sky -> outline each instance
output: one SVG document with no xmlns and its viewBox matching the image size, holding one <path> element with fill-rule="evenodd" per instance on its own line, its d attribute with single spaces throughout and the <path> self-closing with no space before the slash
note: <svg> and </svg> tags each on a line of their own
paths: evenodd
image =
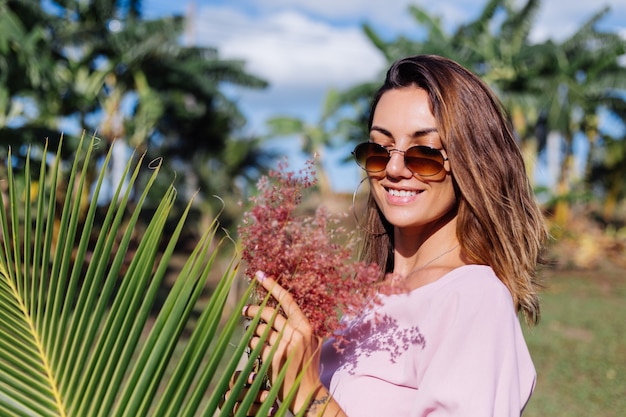
<svg viewBox="0 0 626 417">
<path fill-rule="evenodd" d="M 460 24 L 475 19 L 488 0 L 444 0 L 438 1 L 378 0 L 143 0 L 143 18 L 154 18 L 172 14 L 185 15 L 192 17 L 184 40 L 196 45 L 216 47 L 222 59 L 241 59 L 245 61 L 247 71 L 268 81 L 270 88 L 258 91 L 237 89 L 228 92 L 236 101 L 248 120 L 246 132 L 259 135 L 265 134 L 265 120 L 271 116 L 286 115 L 298 117 L 314 124 L 318 119 L 325 95 L 330 88 L 343 89 L 365 81 L 381 80 L 386 68 L 384 59 L 362 32 L 362 24 L 366 22 L 385 38 L 392 39 L 401 36 L 419 39 L 421 35 L 418 25 L 407 12 L 409 4 L 418 4 L 433 16 L 438 16 L 450 32 Z M 570 35 L 587 20 L 606 6 L 611 10 L 601 21 L 602 28 L 626 34 L 626 0 L 573 1 L 569 0 L 544 0 L 534 23 L 531 39 L 537 41 L 549 39 L 562 40 Z M 336 191 L 352 191 L 361 175 L 355 165 L 342 164 L 341 160 L 351 151 L 349 147 L 326 153 L 323 163 L 333 179 L 333 186 Z M 296 137 L 271 141 L 269 145 L 289 157 L 291 166 L 301 163 L 310 156 L 296 154 L 298 143 Z"/>
</svg>

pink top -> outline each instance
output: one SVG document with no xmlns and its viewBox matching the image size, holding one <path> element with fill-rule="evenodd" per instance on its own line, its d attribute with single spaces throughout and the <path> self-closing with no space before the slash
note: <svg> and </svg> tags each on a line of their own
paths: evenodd
<svg viewBox="0 0 626 417">
<path fill-rule="evenodd" d="M 346 332 L 349 341 L 340 354 L 333 348 L 333 339 L 326 342 L 323 349 L 321 363 L 322 380 L 349 417 L 420 417 L 424 416 L 489 417 L 520 416 L 534 388 L 535 370 L 523 336 L 510 293 L 489 266 L 469 265 L 455 269 L 436 281 L 407 293 L 382 297 L 382 305 L 374 306 L 378 319 L 372 320 L 374 313 L 368 310 L 361 319 L 354 321 Z"/>
</svg>

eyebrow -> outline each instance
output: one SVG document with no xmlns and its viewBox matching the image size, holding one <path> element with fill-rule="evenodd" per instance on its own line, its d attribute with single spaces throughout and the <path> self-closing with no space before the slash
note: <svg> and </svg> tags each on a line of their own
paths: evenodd
<svg viewBox="0 0 626 417">
<path fill-rule="evenodd" d="M 432 127 L 434 128 L 426 128 L 415 131 L 411 136 L 412 138 L 416 138 L 424 136 L 430 133 L 437 132 L 437 128 Z M 389 131 L 381 127 L 377 126 L 373 126 L 370 128 L 370 132 L 373 131 L 377 131 L 390 138 L 394 137 L 393 136 Z"/>
</svg>

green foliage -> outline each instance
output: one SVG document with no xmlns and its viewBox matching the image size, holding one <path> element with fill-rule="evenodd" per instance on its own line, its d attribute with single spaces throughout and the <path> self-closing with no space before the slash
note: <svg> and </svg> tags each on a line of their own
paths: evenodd
<svg viewBox="0 0 626 417">
<path fill-rule="evenodd" d="M 325 149 L 337 146 L 341 139 L 352 136 L 354 132 L 361 132 L 363 128 L 357 119 L 362 112 L 354 111 L 346 112 L 346 100 L 339 91 L 332 89 L 327 92 L 317 123 L 309 123 L 301 119 L 290 116 L 277 116 L 270 118 L 267 122 L 269 132 L 268 136 L 274 138 L 285 138 L 292 139 L 297 136 L 301 143 L 300 149 L 309 159 L 313 159 L 316 167 L 318 183 L 318 188 L 323 196 L 329 195 L 332 191 L 329 177 L 323 165 Z"/>
<path fill-rule="evenodd" d="M 235 244 L 228 237 L 218 238 L 219 224 L 216 219 L 204 232 L 164 297 L 161 293 L 164 281 L 190 208 L 191 201 L 171 232 L 165 230 L 177 194 L 173 184 L 161 195 L 159 204 L 146 225 L 140 228 L 142 208 L 159 174 L 160 165 L 150 164 L 152 173 L 135 204 L 129 205 L 130 189 L 117 185 L 115 203 L 108 207 L 99 232 L 93 240 L 97 211 L 95 200 L 103 181 L 106 163 L 98 173 L 96 195 L 85 204 L 86 173 L 93 162 L 94 140 L 83 150 L 82 142 L 69 169 L 62 165 L 57 149 L 56 158 L 43 158 L 36 176 L 32 174 L 30 155 L 26 157 L 23 177 L 18 176 L 10 164 L 5 178 L 6 194 L 1 195 L 0 202 L 5 207 L 0 216 L 0 414 L 15 416 L 172 416 L 214 415 L 254 329 L 250 328 L 240 343 L 233 344 L 233 339 L 241 325 L 241 319 L 226 306 L 229 292 L 237 273 L 237 253 Z M 231 258 L 207 302 L 203 303 L 209 275 L 215 272 L 216 263 L 229 253 Z M 148 169 L 140 157 L 128 161 L 126 171 L 134 183 L 141 170 Z M 246 291 L 237 302 L 234 311 L 239 312 L 248 299 Z M 252 355 L 243 368 L 251 369 L 256 362 Z M 139 233 L 141 237 L 135 248 L 132 243 Z M 249 396 L 257 395 L 251 388 Z"/>
<path fill-rule="evenodd" d="M 609 163 L 608 150 L 595 148 L 611 145 L 613 141 L 602 141 L 597 122 L 606 110 L 622 122 L 622 127 L 626 126 L 625 112 L 626 68 L 621 62 L 626 46 L 622 36 L 614 31 L 602 31 L 598 25 L 609 12 L 609 8 L 601 8 L 584 22 L 569 38 L 559 42 L 548 40 L 538 43 L 531 40 L 529 36 L 541 4 L 541 0 L 527 0 L 521 3 L 508 0 L 487 0 L 475 19 L 459 25 L 451 31 L 446 31 L 440 18 L 427 13 L 425 9 L 417 5 L 410 5 L 409 11 L 424 36 L 413 39 L 402 36 L 388 41 L 379 35 L 368 25 L 364 25 L 364 32 L 390 64 L 401 57 L 417 54 L 439 54 L 457 61 L 476 73 L 496 91 L 510 115 L 531 176 L 541 152 L 545 152 L 549 132 L 559 136 L 562 145 L 559 157 L 548 160 L 560 160 L 560 166 L 548 168 L 549 172 L 558 172 L 557 186 L 549 190 L 560 203 L 555 219 L 564 220 L 563 227 L 570 219 L 568 203 L 580 183 L 584 184 L 587 192 L 604 201 L 603 220 L 610 221 L 623 198 L 623 176 L 614 166 L 626 166 L 622 157 L 617 165 L 602 166 Z M 369 108 L 362 103 L 368 103 L 380 83 L 366 83 L 351 88 L 342 94 L 340 103 L 359 106 L 362 110 L 361 131 L 349 136 L 350 140 L 367 137 L 366 124 Z M 581 180 L 574 169 L 574 136 L 584 137 L 590 147 L 589 157 Z M 598 182 L 599 174 L 606 170 L 612 174 Z"/>
<path fill-rule="evenodd" d="M 215 48 L 190 46 L 185 43 L 185 19 L 179 15 L 150 20 L 141 19 L 141 1 L 118 2 L 107 0 L 82 1 L 74 0 L 58 1 L 45 5 L 38 1 L 0 0 L 0 144 L 14 146 L 13 159 L 25 159 L 19 146 L 26 145 L 40 150 L 45 138 L 54 146 L 62 128 L 66 130 L 61 154 L 63 159 L 71 158 L 81 132 L 93 132 L 109 144 L 115 140 L 124 142 L 148 159 L 164 158 L 163 169 L 188 178 L 188 183 L 180 185 L 186 196 L 201 188 L 205 191 L 196 200 L 213 213 L 221 209 L 212 194 L 226 195 L 249 186 L 250 171 L 264 169 L 265 155 L 257 138 L 236 138 L 246 121 L 235 102 L 221 91 L 225 85 L 257 89 L 265 88 L 268 82 L 248 72 L 243 61 L 222 59 Z M 230 141 L 245 143 L 244 149 L 255 148 L 231 166 L 223 155 L 232 148 Z M 221 182 L 213 181 L 202 167 L 210 165 L 221 178 Z M 222 215 L 233 224 L 236 214 L 228 211 Z M 1 152 L 9 146 L 0 148 L 0 159 L 7 156 Z M 97 152 L 103 155 L 108 150 L 104 147 Z"/>
<path fill-rule="evenodd" d="M 620 417 L 626 407 L 626 364 L 623 359 L 626 342 L 626 323 L 623 319 L 626 315 L 626 276 L 623 269 L 600 267 L 584 272 L 562 271 L 546 273 L 545 278 L 547 287 L 542 297 L 542 323 L 525 333 L 538 374 L 536 389 L 524 413 L 524 417 L 584 417 L 592 415 L 607 417 Z"/>
</svg>

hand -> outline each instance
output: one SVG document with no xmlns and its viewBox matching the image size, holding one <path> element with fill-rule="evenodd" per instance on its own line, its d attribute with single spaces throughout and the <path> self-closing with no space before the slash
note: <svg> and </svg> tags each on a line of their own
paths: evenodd
<svg viewBox="0 0 626 417">
<path fill-rule="evenodd" d="M 273 280 L 261 273 L 257 273 L 257 278 L 260 284 L 277 300 L 285 315 L 277 314 L 274 308 L 267 307 L 263 308 L 251 305 L 244 309 L 243 315 L 251 318 L 259 314 L 261 321 L 255 331 L 255 335 L 250 342 L 250 346 L 253 350 L 260 342 L 260 337 L 269 326 L 270 331 L 261 353 L 262 362 L 268 361 L 273 346 L 277 347 L 271 360 L 268 375 L 272 382 L 277 381 L 279 374 L 284 366 L 289 366 L 279 392 L 279 397 L 282 401 L 296 383 L 298 376 L 303 373 L 296 396 L 289 408 L 296 414 L 303 407 L 308 406 L 307 402 L 322 386 L 319 373 L 319 368 L 321 340 L 313 334 L 312 326 L 290 294 Z"/>
<path fill-rule="evenodd" d="M 234 406 L 229 415 L 234 416 L 250 387 L 258 375 L 255 373 L 251 373 L 247 378 L 246 382 L 243 387 L 243 388 L 239 394 Z M 269 391 L 265 390 L 261 390 L 247 412 L 245 416 L 257 416 L 260 408 L 263 403 L 269 395 Z M 235 384 L 238 378 L 241 377 L 241 371 L 236 371 L 230 381 L 229 385 L 229 389 L 225 394 L 220 404 L 221 409 L 225 402 L 228 399 Z M 278 408 L 278 404 L 274 404 L 270 409 L 267 416 L 273 416 Z"/>
</svg>

